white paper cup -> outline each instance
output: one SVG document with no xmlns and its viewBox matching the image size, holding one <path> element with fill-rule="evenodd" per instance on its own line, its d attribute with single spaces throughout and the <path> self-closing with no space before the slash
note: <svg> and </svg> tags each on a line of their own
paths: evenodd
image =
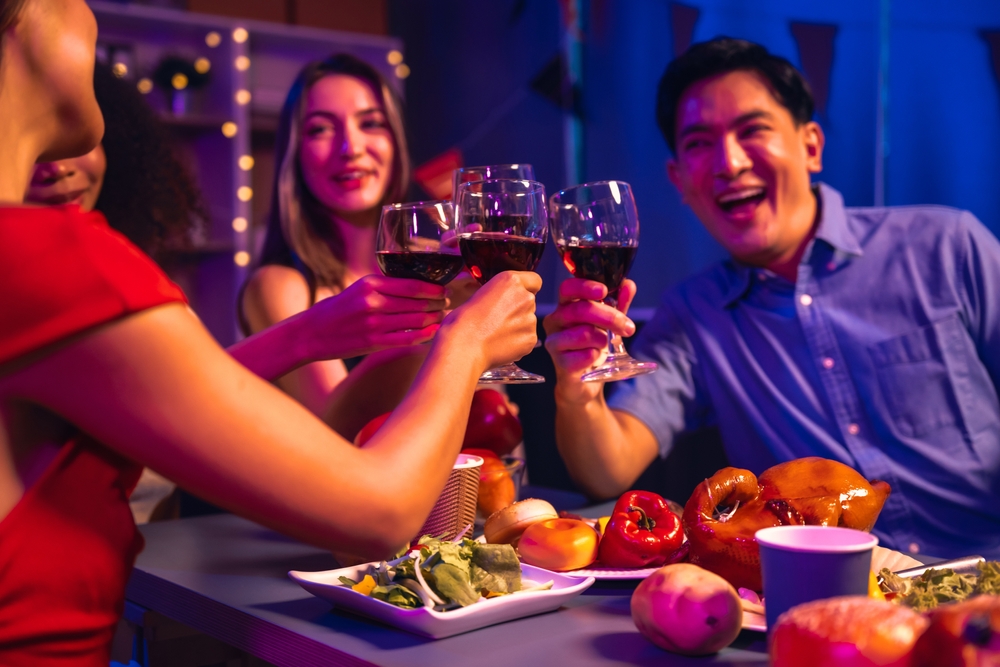
<svg viewBox="0 0 1000 667">
<path fill-rule="evenodd" d="M 446 540 L 452 540 L 468 526 L 474 523 L 476 516 L 480 471 L 483 461 L 481 457 L 460 453 L 445 486 L 428 517 L 417 536 L 429 535 Z M 471 529 L 467 536 L 471 537 Z"/>
<path fill-rule="evenodd" d="M 811 526 L 779 526 L 758 530 L 755 535 L 760 549 L 766 617 L 769 630 L 775 627 L 779 616 L 792 607 L 810 601 L 846 595 L 867 595 L 872 553 L 879 539 L 867 532 L 841 527 Z"/>
</svg>

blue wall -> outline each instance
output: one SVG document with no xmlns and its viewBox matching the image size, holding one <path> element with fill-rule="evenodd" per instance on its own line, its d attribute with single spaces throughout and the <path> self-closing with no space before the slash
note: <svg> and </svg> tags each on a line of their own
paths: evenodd
<svg viewBox="0 0 1000 667">
<path fill-rule="evenodd" d="M 403 38 L 412 75 L 406 82 L 414 158 L 418 163 L 459 144 L 469 163 L 531 161 L 550 192 L 564 186 L 562 114 L 553 104 L 528 89 L 529 82 L 560 48 L 562 27 L 557 0 L 495 0 L 491 3 L 420 0 L 390 1 L 390 30 Z M 1000 233 L 1000 96 L 981 29 L 1000 29 L 1000 0 L 895 0 L 891 1 L 887 177 L 885 195 L 888 204 L 937 203 L 969 209 L 995 232 Z M 664 178 L 668 151 L 656 128 L 653 113 L 656 83 L 673 54 L 669 0 L 581 0 L 588 15 L 584 49 L 584 180 L 615 178 L 633 183 L 643 226 L 642 246 L 633 274 L 640 287 L 638 307 L 654 307 L 662 289 L 721 257 L 722 253 Z M 788 25 L 792 21 L 837 25 L 827 113 L 819 119 L 828 137 L 824 171 L 820 178 L 842 191 L 849 205 L 871 205 L 875 199 L 875 137 L 879 47 L 878 1 L 867 0 L 809 3 L 787 0 L 689 0 L 683 4 L 701 11 L 692 36 L 696 42 L 722 34 L 754 40 L 799 65 L 799 52 Z M 542 300 L 552 300 L 554 286 L 566 276 L 550 251 L 541 272 L 548 285 Z"/>
</svg>

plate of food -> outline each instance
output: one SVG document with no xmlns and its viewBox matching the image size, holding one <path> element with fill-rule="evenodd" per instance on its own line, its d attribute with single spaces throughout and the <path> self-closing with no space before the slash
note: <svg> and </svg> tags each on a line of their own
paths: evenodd
<svg viewBox="0 0 1000 667">
<path fill-rule="evenodd" d="M 570 577 L 520 563 L 510 545 L 484 544 L 465 538 L 451 543 L 423 536 L 417 548 L 392 561 L 366 564 L 319 572 L 290 571 L 288 576 L 309 592 L 333 603 L 335 607 L 426 637 L 437 639 L 556 609 L 591 586 L 595 579 Z"/>
<path fill-rule="evenodd" d="M 659 542 L 661 534 L 671 533 L 669 541 L 657 546 L 663 553 L 648 554 L 648 538 L 640 545 L 627 544 L 625 539 L 609 539 L 606 534 L 607 522 L 564 513 L 558 513 L 550 503 L 537 499 L 526 499 L 512 504 L 491 515 L 484 526 L 483 543 L 514 545 L 522 563 L 576 578 L 602 580 L 641 580 L 653 573 L 672 556 L 676 556 L 685 539 L 679 520 L 663 498 L 656 496 L 652 502 L 665 518 L 655 517 L 664 525 L 670 522 L 672 531 L 660 531 L 653 539 Z M 640 512 L 643 521 L 654 520 L 654 506 L 644 499 L 646 510 Z M 652 497 L 648 492 L 632 492 Z M 612 524 L 610 530 L 617 530 Z"/>
</svg>

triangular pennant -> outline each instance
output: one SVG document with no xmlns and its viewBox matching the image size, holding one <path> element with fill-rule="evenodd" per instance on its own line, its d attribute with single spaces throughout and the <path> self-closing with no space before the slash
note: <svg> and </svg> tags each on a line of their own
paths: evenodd
<svg viewBox="0 0 1000 667">
<path fill-rule="evenodd" d="M 561 53 L 554 56 L 530 82 L 530 88 L 555 104 L 561 109 L 572 113 L 578 116 L 582 116 L 580 102 L 581 100 L 578 87 L 571 82 L 565 60 Z"/>
<path fill-rule="evenodd" d="M 700 9 L 674 2 L 670 5 L 674 56 L 679 57 L 691 46 L 696 23 L 700 15 Z"/>
<path fill-rule="evenodd" d="M 452 148 L 413 169 L 413 180 L 432 197 L 436 199 L 451 199 L 453 186 L 452 179 L 454 170 L 463 166 L 463 159 L 462 154 L 457 148 Z"/>
<path fill-rule="evenodd" d="M 834 42 L 838 27 L 834 25 L 792 22 L 789 27 L 798 47 L 802 70 L 812 89 L 817 112 L 825 117 L 827 111 L 830 89 L 830 83 L 834 54 Z"/>
</svg>

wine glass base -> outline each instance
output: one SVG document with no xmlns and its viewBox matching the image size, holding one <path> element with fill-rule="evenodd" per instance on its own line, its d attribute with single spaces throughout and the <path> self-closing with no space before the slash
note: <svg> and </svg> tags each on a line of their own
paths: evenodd
<svg viewBox="0 0 1000 667">
<path fill-rule="evenodd" d="M 507 364 L 502 366 L 490 369 L 483 373 L 479 379 L 479 383 L 484 384 L 531 384 L 544 383 L 545 379 L 543 376 L 527 372 L 520 368 L 514 364 Z"/>
<path fill-rule="evenodd" d="M 639 361 L 626 354 L 622 355 L 613 355 L 608 357 L 603 364 L 583 374 L 580 379 L 585 382 L 605 382 L 622 380 L 656 371 L 658 367 L 656 363 Z"/>
</svg>

